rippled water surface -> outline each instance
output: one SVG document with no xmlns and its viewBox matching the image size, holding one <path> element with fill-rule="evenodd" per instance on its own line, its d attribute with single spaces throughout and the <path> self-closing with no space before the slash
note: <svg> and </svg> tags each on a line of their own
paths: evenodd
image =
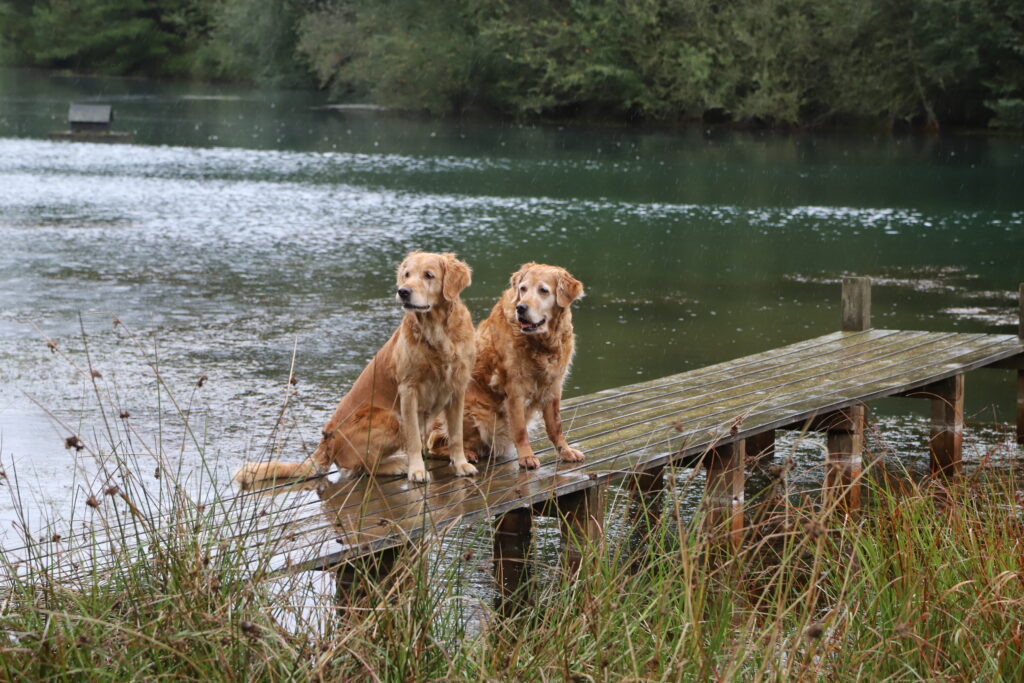
<svg viewBox="0 0 1024 683">
<path fill-rule="evenodd" d="M 20 71 L 0 71 L 0 442 L 4 469 L 15 472 L 32 515 L 62 514 L 103 480 L 94 462 L 64 447 L 70 433 L 100 444 L 106 432 L 92 386 L 69 363 L 87 366 L 86 349 L 98 373 L 96 386 L 129 416 L 139 439 L 157 441 L 189 471 L 203 449 L 218 480 L 262 448 L 278 417 L 293 355 L 298 383 L 287 423 L 297 458 L 301 440 L 315 441 L 333 405 L 400 319 L 392 297 L 394 267 L 408 249 L 455 250 L 474 267 L 474 283 L 464 294 L 477 320 L 486 313 L 518 264 L 532 260 L 564 264 L 588 290 L 575 315 L 580 350 L 566 392 L 574 395 L 685 370 L 832 331 L 838 327 L 839 280 L 845 273 L 874 276 L 874 324 L 907 329 L 1015 332 L 1017 288 L 1024 275 L 1024 140 L 1018 137 L 901 138 L 884 135 L 778 135 L 700 130 L 649 131 L 426 120 L 378 112 L 324 110 L 318 95 L 208 86 L 65 78 Z M 1012 417 L 1014 384 L 1008 373 L 988 370 L 968 377 L 969 457 L 1007 443 L 1004 421 Z M 50 141 L 46 134 L 63 127 L 69 101 L 104 101 L 115 105 L 115 129 L 135 132 L 133 145 Z M 894 452 L 922 461 L 925 403 L 881 402 L 878 426 Z M 180 402 L 154 401 L 153 364 Z M 195 438 L 181 438 L 179 406 L 189 410 Z M 14 506 L 0 496 L 0 519 L 7 527 Z M 801 462 L 821 462 L 812 446 Z"/>
</svg>

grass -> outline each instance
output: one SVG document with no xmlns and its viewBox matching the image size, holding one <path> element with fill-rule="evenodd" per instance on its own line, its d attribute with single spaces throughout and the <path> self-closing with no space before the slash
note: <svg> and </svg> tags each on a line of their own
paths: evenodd
<svg viewBox="0 0 1024 683">
<path fill-rule="evenodd" d="M 82 505 L 94 531 L 67 538 L 25 533 L 20 548 L 6 547 L 0 557 L 0 678 L 7 680 L 89 679 L 314 680 L 858 680 L 1024 680 L 1024 530 L 1017 482 L 1012 474 L 986 477 L 986 468 L 947 485 L 878 473 L 865 479 L 865 510 L 852 518 L 824 508 L 812 498 L 767 491 L 749 506 L 744 544 L 732 553 L 680 504 L 682 487 L 671 487 L 658 497 L 618 499 L 609 508 L 622 518 L 605 520 L 612 531 L 584 548 L 578 572 L 569 572 L 534 552 L 521 583 L 508 598 L 486 605 L 467 597 L 467 577 L 491 559 L 473 554 L 490 545 L 487 526 L 476 528 L 483 538 L 451 537 L 418 542 L 380 564 L 354 563 L 345 575 L 352 584 L 338 594 L 308 573 L 270 580 L 263 576 L 271 558 L 253 550 L 254 533 L 236 527 L 236 537 L 217 532 L 219 500 L 196 501 L 161 455 L 160 493 L 143 486 L 137 473 L 153 467 L 120 450 L 125 438 L 111 432 L 102 485 Z"/>
</svg>

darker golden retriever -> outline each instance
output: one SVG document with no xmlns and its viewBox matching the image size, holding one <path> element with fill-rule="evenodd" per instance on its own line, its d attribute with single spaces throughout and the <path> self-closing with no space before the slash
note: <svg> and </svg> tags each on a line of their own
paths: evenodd
<svg viewBox="0 0 1024 683">
<path fill-rule="evenodd" d="M 528 425 L 538 412 L 542 414 L 548 437 L 564 461 L 583 461 L 583 453 L 569 446 L 563 433 L 560 414 L 562 387 L 574 354 L 575 344 L 570 305 L 583 295 L 583 285 L 564 268 L 527 262 L 511 278 L 510 285 L 485 320 L 481 322 L 476 337 L 476 361 L 467 391 L 463 428 L 465 455 L 474 462 L 484 449 L 497 454 L 516 452 L 521 467 L 536 468 L 540 464 L 529 443 Z M 437 423 L 427 442 L 432 455 L 456 457 L 459 429 L 449 420 Z"/>
<path fill-rule="evenodd" d="M 260 480 L 307 476 L 327 471 L 332 463 L 354 472 L 363 470 L 379 475 L 407 475 L 411 482 L 425 482 L 430 479 L 423 460 L 423 440 L 428 426 L 441 414 L 457 428 L 452 431 L 451 463 L 459 476 L 475 474 L 477 469 L 467 461 L 463 451 L 461 429 L 465 391 L 474 362 L 474 330 L 469 312 L 459 297 L 461 291 L 470 284 L 471 268 L 452 254 L 410 253 L 397 270 L 397 298 L 406 312 L 398 328 L 356 380 L 349 392 L 342 398 L 323 432 L 323 437 L 314 453 L 304 463 L 246 463 L 235 475 L 235 480 L 246 487 Z"/>
</svg>

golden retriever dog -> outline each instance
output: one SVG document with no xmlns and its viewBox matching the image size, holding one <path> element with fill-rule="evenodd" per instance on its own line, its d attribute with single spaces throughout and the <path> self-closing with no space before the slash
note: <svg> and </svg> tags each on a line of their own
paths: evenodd
<svg viewBox="0 0 1024 683">
<path fill-rule="evenodd" d="M 475 360 L 474 331 L 470 314 L 458 295 L 471 282 L 471 268 L 450 253 L 411 252 L 397 270 L 397 299 L 405 311 L 401 324 L 367 366 L 341 401 L 324 429 L 322 439 L 313 454 L 303 463 L 247 463 L 235 473 L 235 480 L 245 487 L 262 480 L 310 476 L 327 471 L 332 463 L 355 473 L 362 470 L 379 475 L 406 475 L 411 482 L 430 481 L 423 459 L 423 440 L 427 428 L 442 412 L 450 423 L 459 427 L 451 432 L 451 461 L 457 476 L 475 475 L 477 469 L 467 461 L 463 450 L 461 429 L 465 392 Z"/>
<path fill-rule="evenodd" d="M 436 423 L 428 441 L 428 448 L 432 455 L 458 457 L 459 436 L 465 436 L 465 456 L 475 463 L 484 448 L 495 454 L 516 452 L 520 466 L 533 470 L 541 464 L 529 444 L 528 425 L 538 412 L 542 413 L 547 435 L 563 461 L 583 461 L 583 453 L 569 446 L 562 431 L 560 405 L 563 384 L 573 357 L 575 345 L 570 304 L 583 296 L 583 285 L 563 268 L 528 262 L 512 275 L 510 284 L 487 318 L 480 323 L 476 337 L 476 361 L 467 391 L 462 433 L 450 419 Z"/>
</svg>

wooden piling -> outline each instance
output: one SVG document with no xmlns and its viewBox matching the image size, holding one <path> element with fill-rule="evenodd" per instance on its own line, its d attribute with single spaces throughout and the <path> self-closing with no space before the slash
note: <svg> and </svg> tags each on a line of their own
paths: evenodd
<svg viewBox="0 0 1024 683">
<path fill-rule="evenodd" d="M 516 611 L 517 607 L 526 601 L 525 587 L 528 583 L 529 574 L 527 561 L 532 537 L 532 510 L 528 507 L 512 509 L 496 518 L 493 548 L 494 575 L 497 589 L 497 609 L 504 614 Z"/>
<path fill-rule="evenodd" d="M 1018 368 L 1017 373 L 1017 391 L 1016 414 L 1016 440 L 1018 444 L 1024 444 L 1024 368 Z M 1024 282 L 1019 285 L 1019 305 L 1018 338 L 1024 341 Z"/>
<path fill-rule="evenodd" d="M 664 477 L 665 465 L 660 465 L 647 470 L 639 471 L 632 474 L 628 477 L 628 484 L 630 489 L 644 495 L 653 495 L 659 493 L 664 490 Z"/>
<path fill-rule="evenodd" d="M 561 541 L 564 568 L 568 576 L 575 576 L 579 570 L 588 544 L 599 539 L 602 535 L 605 485 L 596 485 L 559 497 L 557 502 L 561 533 Z"/>
<path fill-rule="evenodd" d="M 395 567 L 395 560 L 400 550 L 397 546 L 375 553 L 356 558 L 342 565 L 336 572 L 336 592 L 335 596 L 339 607 L 350 605 L 361 597 L 367 594 L 367 583 L 377 584 L 393 574 Z"/>
<path fill-rule="evenodd" d="M 738 549 L 742 541 L 744 493 L 744 440 L 719 445 L 708 452 L 704 459 L 704 465 L 706 469 L 706 482 L 704 498 L 705 512 L 705 530 L 713 536 L 721 536 L 734 549 Z"/>
<path fill-rule="evenodd" d="M 839 507 L 846 512 L 852 512 L 860 508 L 860 483 L 864 443 L 865 407 L 861 405 L 854 405 L 821 417 L 816 423 L 826 432 L 827 450 L 825 484 L 825 501 L 830 502 L 839 497 Z"/>
<path fill-rule="evenodd" d="M 930 440 L 931 462 L 932 475 L 951 476 L 958 474 L 961 466 L 962 448 L 964 393 L 964 375 L 960 374 L 930 385 L 923 390 L 931 397 L 931 436 Z"/>
<path fill-rule="evenodd" d="M 870 314 L 871 304 L 871 282 L 869 277 L 845 277 L 842 284 L 842 331 L 863 331 L 871 328 Z"/>
<path fill-rule="evenodd" d="M 773 460 L 775 453 L 775 430 L 771 430 L 748 436 L 745 440 L 745 448 L 746 456 L 754 463 L 758 465 L 765 466 Z"/>
</svg>

